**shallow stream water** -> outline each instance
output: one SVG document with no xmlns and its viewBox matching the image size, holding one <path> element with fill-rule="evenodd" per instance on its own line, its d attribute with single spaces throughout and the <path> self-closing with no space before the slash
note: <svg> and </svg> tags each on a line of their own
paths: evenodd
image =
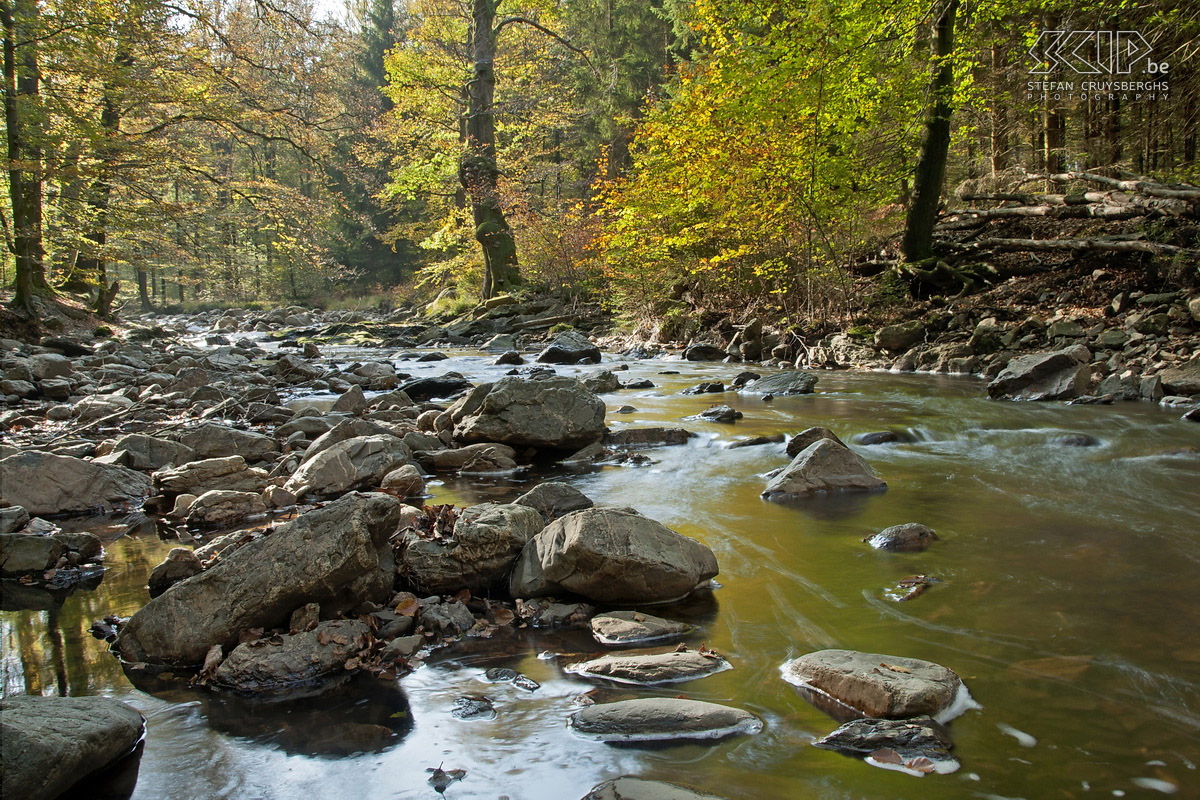
<svg viewBox="0 0 1200 800">
<path fill-rule="evenodd" d="M 118 520 L 75 522 L 105 539 L 108 569 L 98 587 L 57 599 L 4 582 L 3 693 L 106 694 L 127 701 L 148 717 L 148 731 L 135 798 L 435 798 L 426 767 L 464 768 L 468 775 L 445 791 L 450 799 L 574 800 L 605 779 L 628 773 L 671 781 L 730 798 L 1054 798 L 1200 796 L 1200 427 L 1153 405 L 1077 406 L 991 402 L 977 379 L 879 373 L 821 373 L 816 394 L 764 401 L 755 395 L 680 395 L 682 389 L 706 380 L 732 380 L 741 366 L 641 360 L 619 376 L 654 380 L 656 388 L 607 395 L 609 427 L 681 425 L 701 434 L 688 445 L 646 450 L 653 463 L 432 483 L 433 503 L 507 501 L 548 477 L 570 481 L 599 504 L 629 506 L 711 546 L 720 562 L 719 588 L 684 603 L 645 610 L 696 624 L 692 644 L 704 643 L 728 657 L 734 669 L 692 682 L 652 690 L 607 684 L 598 699 L 677 694 L 743 707 L 765 719 L 764 732 L 706 744 L 611 746 L 576 738 L 564 725 L 579 696 L 599 685 L 566 673 L 539 653 L 598 650 L 583 632 L 512 632 L 439 650 L 416 671 L 391 684 L 358 680 L 323 698 L 273 706 L 229 700 L 169 685 L 134 687 L 88 626 L 106 613 L 131 614 L 146 602 L 145 578 L 175 542 L 160 541 L 152 528 Z M 980 705 L 951 724 L 961 771 L 917 779 L 809 746 L 838 725 L 780 680 L 779 666 L 790 657 L 832 647 L 932 660 L 958 671 Z M 909 442 L 854 447 L 889 484 L 883 494 L 824 498 L 787 506 L 762 501 L 763 474 L 787 463 L 782 443 L 729 449 L 736 438 L 798 431 L 825 424 L 850 443 L 854 434 L 891 429 L 906 433 Z M 876 530 L 904 522 L 924 522 L 943 539 L 923 554 L 873 552 L 861 540 Z M 476 382 L 503 374 L 484 357 L 461 354 L 439 363 L 398 365 L 419 375 L 458 370 Z M 457 697 L 490 696 L 498 712 L 494 720 L 462 720 L 451 715 Z M 542 684 L 536 693 L 482 680 L 485 668 L 510 666 Z M 733 426 L 683 419 L 720 401 L 746 415 Z M 913 600 L 898 602 L 888 589 L 914 573 L 940 580 Z M 1090 434 L 1099 444 L 1079 448 L 1054 442 L 1067 434 Z M 379 351 L 346 351 L 337 357 L 379 358 Z"/>
</svg>

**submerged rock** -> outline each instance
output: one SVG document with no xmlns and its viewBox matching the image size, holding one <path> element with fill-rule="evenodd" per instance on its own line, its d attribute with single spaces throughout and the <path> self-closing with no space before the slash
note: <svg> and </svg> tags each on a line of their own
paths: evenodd
<svg viewBox="0 0 1200 800">
<path fill-rule="evenodd" d="M 939 539 L 935 532 L 926 526 L 918 523 L 906 523 L 889 527 L 864 540 L 873 548 L 897 552 L 918 552 L 926 549 Z"/>
<path fill-rule="evenodd" d="M 0 700 L 0 796 L 17 800 L 51 800 L 60 796 L 83 778 L 113 764 L 131 753 L 142 739 L 145 729 L 143 716 L 130 706 L 107 697 L 52 697 L 13 695 Z"/>
<path fill-rule="evenodd" d="M 359 620 L 333 620 L 320 623 L 312 630 L 286 634 L 240 644 L 223 660 L 213 675 L 213 683 L 220 687 L 244 693 L 282 693 L 308 687 L 330 675 L 344 673 L 346 662 L 363 650 L 369 641 L 370 627 Z"/>
<path fill-rule="evenodd" d="M 179 666 L 199 665 L 212 645 L 233 646 L 240 631 L 256 627 L 272 628 L 285 625 L 295 608 L 317 601 L 331 615 L 368 601 L 383 602 L 390 596 L 394 570 L 393 554 L 388 538 L 398 525 L 401 502 L 384 494 L 353 494 L 302 515 L 265 536 L 224 555 L 217 564 L 150 601 L 124 625 L 115 648 L 126 661 Z"/>
<path fill-rule="evenodd" d="M 686 444 L 695 434 L 683 428 L 655 428 L 625 428 L 608 434 L 604 440 L 606 445 L 617 447 L 645 447 Z"/>
<path fill-rule="evenodd" d="M 844 650 L 822 650 L 786 662 L 781 669 L 784 680 L 803 689 L 814 691 L 864 716 L 885 719 L 903 719 L 925 715 L 944 723 L 965 711 L 969 704 L 969 696 L 959 676 L 945 667 L 922 660 Z"/>
<path fill-rule="evenodd" d="M 1076 345 L 1061 350 L 1018 357 L 1011 360 L 1005 368 L 986 388 L 991 399 L 1031 400 L 1063 400 L 1072 398 L 1086 393 L 1091 375 L 1091 353 L 1082 345 Z"/>
<path fill-rule="evenodd" d="M 762 730 L 762 721 L 747 711 L 722 705 L 693 700 L 672 698 L 640 698 L 590 706 L 574 713 L 568 718 L 568 725 L 576 734 L 592 739 L 609 742 L 659 741 L 685 739 L 717 739 L 739 734 L 755 734 Z"/>
<path fill-rule="evenodd" d="M 716 558 L 708 547 L 695 540 L 677 533 L 631 509 L 595 508 L 571 513 L 553 522 L 525 545 L 510 580 L 510 593 L 515 597 L 525 598 L 572 592 L 594 601 L 613 603 L 659 602 L 682 597 L 718 573 Z"/>
<path fill-rule="evenodd" d="M 673 784 L 657 781 L 643 779 L 631 776 L 622 777 L 602 783 L 593 788 L 582 800 L 725 800 L 718 796 L 706 794 Z"/>
<path fill-rule="evenodd" d="M 564 671 L 584 677 L 600 678 L 622 683 L 649 685 L 681 682 L 700 678 L 732 668 L 728 661 L 714 653 L 683 649 L 665 653 L 632 653 L 628 652 L 609 654 L 567 666 Z"/>
<path fill-rule="evenodd" d="M 793 461 L 780 473 L 770 480 L 762 494 L 770 500 L 838 492 L 872 492 L 886 489 L 886 483 L 877 477 L 866 462 L 847 447 L 827 438 L 820 439 L 796 455 Z"/>
<path fill-rule="evenodd" d="M 558 449 L 576 449 L 599 440 L 604 432 L 605 403 L 576 379 L 552 375 L 527 379 L 506 377 L 493 384 L 482 384 L 449 408 L 455 439 L 464 443 L 497 442 L 516 447 L 544 447 Z"/>
<path fill-rule="evenodd" d="M 150 478 L 125 467 L 102 464 L 68 456 L 32 451 L 28 451 L 0 458 L 0 504 L 23 507 L 30 515 L 93 512 L 123 503 L 140 503 L 150 492 Z"/>
<path fill-rule="evenodd" d="M 590 622 L 593 637 L 602 644 L 616 645 L 641 644 L 678 638 L 692 631 L 692 626 L 636 611 L 616 611 L 594 616 Z"/>
</svg>

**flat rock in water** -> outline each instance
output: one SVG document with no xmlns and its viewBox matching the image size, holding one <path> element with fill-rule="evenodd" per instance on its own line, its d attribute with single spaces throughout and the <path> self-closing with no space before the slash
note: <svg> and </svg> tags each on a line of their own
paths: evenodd
<svg viewBox="0 0 1200 800">
<path fill-rule="evenodd" d="M 753 734 L 761 731 L 763 724 L 757 717 L 743 710 L 717 704 L 693 700 L 673 698 L 640 698 L 590 706 L 574 713 L 568 718 L 568 726 L 576 733 L 584 737 L 609 742 L 663 741 L 685 739 L 717 739 L 736 734 Z"/>
<path fill-rule="evenodd" d="M 593 788 L 582 800 L 725 800 L 720 797 L 699 792 L 673 784 L 627 776 L 602 783 Z"/>
<path fill-rule="evenodd" d="M 636 611 L 615 611 L 597 615 L 591 619 L 590 625 L 593 636 L 599 643 L 611 645 L 640 644 L 673 639 L 687 634 L 692 630 L 692 626 Z"/>
<path fill-rule="evenodd" d="M 790 371 L 772 374 L 751 382 L 740 388 L 739 392 L 749 394 L 770 394 L 776 396 L 782 396 L 808 394 L 813 392 L 818 381 L 818 377 L 811 373 L 800 371 Z"/>
<path fill-rule="evenodd" d="M 565 668 L 565 672 L 591 678 L 600 678 L 622 683 L 649 685 L 680 682 L 700 678 L 732 668 L 728 662 L 715 654 L 708 655 L 692 649 L 666 653 L 616 653 L 585 661 L 572 664 Z"/>
<path fill-rule="evenodd" d="M 959 715 L 972 704 L 960 677 L 945 667 L 923 660 L 845 650 L 822 650 L 785 662 L 781 669 L 784 680 L 804 690 L 818 694 L 813 700 L 819 704 L 824 697 L 837 701 L 846 717 L 860 715 L 883 719 L 902 719 L 927 715 L 943 723 Z"/>
<path fill-rule="evenodd" d="M 656 428 L 626 428 L 609 433 L 604 440 L 605 445 L 616 447 L 645 447 L 686 444 L 695 434 L 683 428 Z"/>
<path fill-rule="evenodd" d="M 886 490 L 886 483 L 877 477 L 867 463 L 847 447 L 827 438 L 821 438 L 796 455 L 791 463 L 769 481 L 762 495 L 769 500 L 842 492 L 872 492 Z"/>
<path fill-rule="evenodd" d="M 935 720 L 925 716 L 902 720 L 889 720 L 866 718 L 846 722 L 830 734 L 813 742 L 814 746 L 860 757 L 873 756 L 872 764 L 886 768 L 901 768 L 906 771 L 948 773 L 956 771 L 960 765 L 950 754 L 953 743 L 947 730 Z M 890 750 L 897 756 L 890 759 L 887 754 L 878 752 L 885 749 Z M 919 759 L 928 759 L 927 765 Z"/>
<path fill-rule="evenodd" d="M 0 795 L 15 800 L 47 800 L 58 797 L 84 777 L 105 768 L 132 752 L 144 734 L 144 720 L 139 712 L 127 705 L 107 697 L 49 697 L 16 695 L 0 700 Z"/>
</svg>

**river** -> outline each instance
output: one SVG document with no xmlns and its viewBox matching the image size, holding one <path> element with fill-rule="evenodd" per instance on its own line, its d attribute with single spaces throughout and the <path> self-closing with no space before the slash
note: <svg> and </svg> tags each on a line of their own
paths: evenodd
<svg viewBox="0 0 1200 800">
<path fill-rule="evenodd" d="M 432 481 L 433 503 L 507 501 L 548 477 L 569 481 L 599 504 L 629 506 L 712 547 L 722 568 L 713 592 L 650 612 L 695 623 L 690 642 L 715 648 L 733 662 L 733 670 L 665 689 L 601 686 L 600 699 L 641 695 L 685 696 L 747 708 L 765 720 L 763 733 L 704 744 L 610 746 L 577 738 L 564 725 L 567 716 L 596 684 L 563 673 L 549 653 L 599 649 L 583 632 L 517 632 L 447 647 L 392 685 L 360 680 L 320 700 L 264 707 L 174 686 L 135 688 L 87 626 L 108 612 L 128 615 L 144 604 L 147 573 L 176 542 L 159 540 L 151 525 L 121 520 L 73 520 L 105 539 L 108 569 L 98 587 L 52 601 L 6 583 L 3 620 L 3 693 L 106 694 L 134 705 L 149 719 L 135 799 L 436 798 L 426 768 L 466 769 L 445 797 L 575 800 L 600 781 L 626 773 L 671 781 L 730 798 L 1047 798 L 1200 796 L 1200 426 L 1180 421 L 1180 412 L 1142 403 L 1100 407 L 986 401 L 981 380 L 961 377 L 823 371 L 815 394 L 764 400 L 732 393 L 686 396 L 680 390 L 705 380 L 731 380 L 741 365 L 631 360 L 621 379 L 650 378 L 657 387 L 606 395 L 609 427 L 682 425 L 700 434 L 687 445 L 647 450 L 653 464 L 551 470 L 502 478 Z M 958 671 L 980 706 L 951 723 L 960 772 L 913 778 L 809 746 L 838 724 L 804 701 L 778 674 L 785 659 L 831 646 L 931 660 Z M 827 425 L 853 446 L 889 484 L 883 494 L 822 498 L 787 506 L 760 500 L 766 473 L 787 463 L 782 443 L 729 449 L 735 439 L 797 431 Z M 924 553 L 895 554 L 872 551 L 861 540 L 876 530 L 907 521 L 934 527 L 942 540 Z M 418 375 L 456 370 L 477 381 L 502 374 L 479 354 L 457 353 L 445 362 L 399 365 Z M 494 720 L 462 720 L 451 715 L 457 697 L 490 696 L 498 712 Z M 542 684 L 536 692 L 482 681 L 485 668 L 510 666 Z M 746 415 L 733 426 L 684 419 L 718 401 Z M 938 579 L 923 595 L 902 603 L 888 590 L 915 573 Z M 903 442 L 853 445 L 856 433 L 898 430 Z M 1094 446 L 1067 446 L 1055 440 L 1078 433 L 1095 438 Z M 379 351 L 345 351 L 334 357 L 378 357 Z M 567 375 L 598 369 L 559 367 Z"/>
</svg>

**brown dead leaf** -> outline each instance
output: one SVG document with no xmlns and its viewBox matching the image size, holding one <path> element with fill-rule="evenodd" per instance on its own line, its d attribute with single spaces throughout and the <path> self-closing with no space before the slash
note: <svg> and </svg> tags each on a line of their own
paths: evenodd
<svg viewBox="0 0 1200 800">
<path fill-rule="evenodd" d="M 879 666 L 894 672 L 906 674 L 911 674 L 911 670 L 902 666 L 885 663 L 881 662 Z"/>
<path fill-rule="evenodd" d="M 452 601 L 465 603 L 471 599 L 471 593 L 469 589 L 464 588 L 453 596 Z"/>
<path fill-rule="evenodd" d="M 358 657 L 354 657 L 347 660 L 344 664 L 344 668 L 349 671 L 351 671 L 359 668 L 361 662 Z"/>
<path fill-rule="evenodd" d="M 926 757 L 921 756 L 910 760 L 904 763 L 905 767 L 925 774 L 929 774 L 935 771 L 935 765 L 931 760 Z"/>
<path fill-rule="evenodd" d="M 494 621 L 497 625 L 503 626 L 512 624 L 515 619 L 515 613 L 510 609 L 504 607 L 500 607 L 495 609 L 492 616 Z"/>
<path fill-rule="evenodd" d="M 419 609 L 419 603 L 417 598 L 413 595 L 409 593 L 404 593 L 395 607 L 396 613 L 404 616 L 411 617 L 415 615 Z"/>
<path fill-rule="evenodd" d="M 869 757 L 880 763 L 885 764 L 903 765 L 904 761 L 896 751 L 890 748 L 881 748 L 869 754 Z"/>
</svg>

